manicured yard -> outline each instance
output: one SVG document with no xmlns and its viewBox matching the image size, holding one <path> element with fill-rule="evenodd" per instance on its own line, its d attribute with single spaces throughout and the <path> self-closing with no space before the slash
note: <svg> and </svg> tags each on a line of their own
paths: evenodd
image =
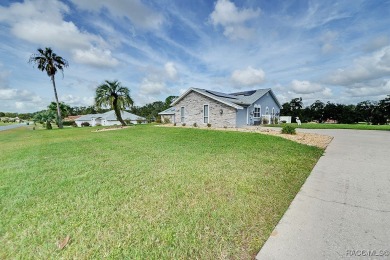
<svg viewBox="0 0 390 260">
<path fill-rule="evenodd" d="M 322 124 L 304 123 L 303 122 L 301 126 L 299 126 L 295 123 L 290 124 L 297 128 L 312 129 L 345 129 L 366 130 L 390 130 L 390 125 L 377 125 L 357 124 Z M 275 125 L 268 125 L 266 126 L 275 127 L 279 127 L 283 126 L 277 124 Z"/>
<path fill-rule="evenodd" d="M 254 257 L 264 243 L 302 185 L 324 150 L 302 145 L 281 138 L 253 133 L 248 133 L 148 126 L 137 126 L 117 131 L 91 132 L 95 128 L 71 128 L 60 130 L 29 130 L 24 127 L 0 133 L 0 259 L 53 258 L 98 259 L 102 258 L 153 259 L 249 259 Z M 72 238 L 69 243 L 62 251 L 57 248 L 57 241 L 68 235 Z"/>
</svg>

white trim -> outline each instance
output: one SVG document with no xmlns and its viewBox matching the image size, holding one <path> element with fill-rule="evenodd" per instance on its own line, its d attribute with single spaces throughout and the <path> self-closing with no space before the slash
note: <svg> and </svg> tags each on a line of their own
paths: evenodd
<svg viewBox="0 0 390 260">
<path fill-rule="evenodd" d="M 253 118 L 257 118 L 255 119 L 260 118 L 262 117 L 262 112 L 261 105 L 257 105 L 257 103 L 254 107 L 253 116 Z M 257 117 L 255 116 L 256 112 L 255 113 L 256 109 L 257 107 L 259 110 L 259 117 Z"/>
<path fill-rule="evenodd" d="M 203 107 L 203 122 L 204 124 L 208 124 L 210 119 L 210 108 L 209 104 L 204 104 Z M 207 106 L 207 122 L 205 122 L 205 117 L 206 119 L 205 112 L 205 106 Z"/>
<path fill-rule="evenodd" d="M 186 107 L 182 106 L 180 108 L 180 121 L 181 123 L 185 123 L 185 108 Z"/>
</svg>

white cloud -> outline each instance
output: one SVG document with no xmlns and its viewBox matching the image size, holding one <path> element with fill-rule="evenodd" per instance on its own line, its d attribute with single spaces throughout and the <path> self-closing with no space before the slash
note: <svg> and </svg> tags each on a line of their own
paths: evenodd
<svg viewBox="0 0 390 260">
<path fill-rule="evenodd" d="M 104 50 L 96 48 L 92 48 L 88 50 L 75 50 L 73 53 L 74 60 L 77 62 L 86 64 L 91 65 L 97 67 L 115 67 L 119 64 L 118 60 L 112 57 L 111 55 L 111 51 L 109 50 Z"/>
<path fill-rule="evenodd" d="M 176 69 L 174 64 L 171 62 L 167 62 L 169 63 L 166 63 L 164 67 L 167 74 L 169 78 L 169 79 L 174 80 L 178 79 L 177 78 L 178 72 L 177 74 L 177 69 Z"/>
<path fill-rule="evenodd" d="M 261 68 L 257 69 L 255 69 L 250 66 L 245 69 L 241 70 L 237 70 L 233 71 L 231 78 L 235 84 L 245 86 L 251 86 L 255 85 L 260 84 L 264 81 L 265 77 L 265 73 Z"/>
<path fill-rule="evenodd" d="M 117 17 L 121 18 L 125 17 L 131 21 L 135 26 L 146 29 L 158 29 L 163 23 L 164 19 L 162 15 L 154 11 L 139 0 L 112 0 L 108 1 L 102 0 L 71 0 L 75 5 L 81 9 L 87 10 L 95 12 L 103 11 L 108 10 L 113 17 Z"/>
<path fill-rule="evenodd" d="M 0 7 L 0 20 L 9 24 L 13 35 L 25 41 L 40 45 L 43 47 L 50 46 L 71 52 L 74 56 L 75 61 L 81 63 L 101 67 L 112 67 L 118 64 L 117 60 L 111 56 L 111 52 L 106 48 L 109 46 L 101 37 L 84 31 L 80 31 L 78 27 L 71 21 L 64 21 L 63 15 L 70 12 L 68 6 L 58 1 L 31 0 L 20 3 L 14 3 L 7 7 Z"/>
<path fill-rule="evenodd" d="M 218 0 L 213 11 L 210 16 L 211 21 L 215 26 L 220 25 L 224 28 L 224 35 L 231 39 L 247 39 L 253 37 L 254 30 L 245 26 L 245 23 L 252 19 L 257 18 L 260 14 L 260 9 L 255 9 L 257 10 L 242 8 L 240 11 L 233 3 L 228 0 Z"/>
<path fill-rule="evenodd" d="M 140 93 L 143 95 L 159 95 L 167 91 L 167 89 L 165 83 L 161 82 L 150 81 L 149 79 L 145 78 L 142 81 L 140 88 Z"/>
<path fill-rule="evenodd" d="M 322 85 L 316 83 L 312 83 L 308 81 L 304 81 L 294 80 L 291 83 L 291 89 L 295 92 L 293 93 L 302 94 L 306 94 L 315 93 L 323 90 L 325 88 L 321 86 Z"/>
<path fill-rule="evenodd" d="M 375 80 L 364 84 L 359 84 L 355 85 L 352 87 L 345 90 L 346 95 L 353 97 L 377 97 L 377 99 L 383 98 L 384 97 L 390 93 L 390 80 L 385 80 L 381 82 Z"/>
<path fill-rule="evenodd" d="M 94 97 L 90 96 L 91 97 L 84 97 L 76 96 L 69 94 L 70 95 L 65 95 L 60 97 L 60 102 L 64 102 L 66 104 L 72 106 L 90 106 L 94 104 Z"/>
<path fill-rule="evenodd" d="M 383 77 L 389 76 L 390 70 L 390 46 L 387 46 L 369 56 L 363 57 L 355 60 L 352 66 L 338 70 L 328 77 L 327 82 L 334 84 L 345 86 L 349 86 L 354 84 L 376 79 Z"/>
</svg>

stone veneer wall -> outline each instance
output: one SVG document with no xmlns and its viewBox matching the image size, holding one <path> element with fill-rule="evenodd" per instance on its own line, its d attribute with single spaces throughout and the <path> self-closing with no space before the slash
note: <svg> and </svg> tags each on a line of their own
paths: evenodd
<svg viewBox="0 0 390 260">
<path fill-rule="evenodd" d="M 203 123 L 203 105 L 209 105 L 209 122 L 211 125 L 211 127 L 236 127 L 236 109 L 214 100 L 205 96 L 194 91 L 192 91 L 187 95 L 175 105 L 175 121 L 177 124 L 181 124 L 181 117 L 180 113 L 181 107 L 184 107 L 185 112 L 184 114 L 185 118 L 184 122 L 187 126 L 191 126 L 195 123 L 200 127 L 206 127 L 208 123 Z M 221 108 L 223 111 L 222 116 L 220 113 Z"/>
</svg>

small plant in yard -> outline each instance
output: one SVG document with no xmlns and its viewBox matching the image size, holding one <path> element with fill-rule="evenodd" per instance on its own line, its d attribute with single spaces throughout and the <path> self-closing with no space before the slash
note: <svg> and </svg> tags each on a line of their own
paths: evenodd
<svg viewBox="0 0 390 260">
<path fill-rule="evenodd" d="M 296 132 L 295 127 L 294 127 L 290 125 L 284 125 L 281 131 L 282 134 L 292 134 L 292 135 L 296 134 Z"/>
<path fill-rule="evenodd" d="M 176 122 L 172 125 L 176 126 Z"/>
<path fill-rule="evenodd" d="M 197 123 L 193 123 L 193 127 L 197 127 Z"/>
<path fill-rule="evenodd" d="M 186 123 L 182 123 L 182 126 L 186 126 Z"/>
<path fill-rule="evenodd" d="M 224 129 L 227 129 L 227 126 L 226 125 L 222 127 L 226 128 Z"/>
<path fill-rule="evenodd" d="M 88 122 L 85 122 L 81 123 L 81 126 L 84 127 L 89 127 L 90 125 L 90 123 Z"/>
<path fill-rule="evenodd" d="M 262 123 L 263 124 L 269 124 L 269 120 L 267 118 L 263 118 Z"/>
<path fill-rule="evenodd" d="M 209 127 L 210 129 L 211 125 L 210 122 L 209 124 L 208 122 L 207 127 Z"/>
</svg>

